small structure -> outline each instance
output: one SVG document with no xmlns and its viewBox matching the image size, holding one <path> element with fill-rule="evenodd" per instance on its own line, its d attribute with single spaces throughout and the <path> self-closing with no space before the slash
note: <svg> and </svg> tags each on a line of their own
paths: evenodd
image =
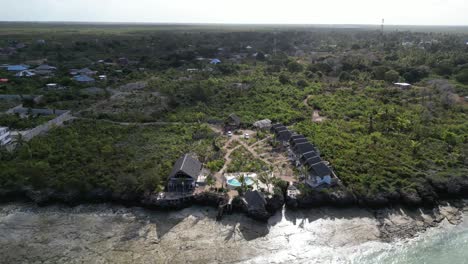
<svg viewBox="0 0 468 264">
<path fill-rule="evenodd" d="M 402 88 L 406 89 L 411 87 L 411 84 L 407 83 L 402 83 L 396 82 L 398 83 L 394 83 L 394 85 L 400 88 Z"/>
<path fill-rule="evenodd" d="M 222 61 L 216 58 L 214 60 L 213 58 L 210 62 L 210 64 L 215 65 L 222 63 L 220 62 Z"/>
<path fill-rule="evenodd" d="M 271 126 L 271 122 L 272 124 L 271 120 L 267 119 L 263 119 L 265 120 L 260 120 L 255 122 L 253 125 L 255 128 L 263 130 L 265 129 L 269 129 Z"/>
<path fill-rule="evenodd" d="M 36 75 L 36 73 L 29 70 L 22 70 L 24 71 L 20 71 L 15 74 L 15 77 L 32 77 Z"/>
<path fill-rule="evenodd" d="M 168 191 L 173 192 L 186 192 L 194 189 L 196 180 L 197 180 L 202 169 L 202 164 L 197 160 L 193 158 L 187 154 L 177 160 L 169 177 L 168 186 Z"/>
<path fill-rule="evenodd" d="M 9 79 L 5 78 L 0 78 L 0 83 L 8 83 Z"/>
<path fill-rule="evenodd" d="M 102 80 L 107 80 L 107 76 L 105 75 L 100 75 L 98 76 L 99 80 L 104 81 Z"/>
<path fill-rule="evenodd" d="M 240 128 L 241 124 L 241 119 L 235 114 L 233 113 L 228 116 L 228 117 L 225 121 L 224 128 L 225 132 L 232 131 L 234 131 Z"/>
<path fill-rule="evenodd" d="M 78 82 L 83 83 L 91 83 L 95 81 L 95 79 L 90 77 L 86 75 L 76 75 L 78 76 L 74 76 L 73 79 Z"/>
<path fill-rule="evenodd" d="M 4 146 L 12 142 L 11 134 L 8 127 L 0 127 L 0 146 Z"/>
</svg>

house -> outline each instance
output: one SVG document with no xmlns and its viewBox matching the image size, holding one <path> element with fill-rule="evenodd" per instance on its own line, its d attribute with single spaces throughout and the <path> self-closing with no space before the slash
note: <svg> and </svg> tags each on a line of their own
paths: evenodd
<svg viewBox="0 0 468 264">
<path fill-rule="evenodd" d="M 0 78 L 0 83 L 8 83 L 9 79 L 5 78 Z"/>
<path fill-rule="evenodd" d="M 168 191 L 173 192 L 182 192 L 191 191 L 195 187 L 195 183 L 202 169 L 202 164 L 196 159 L 186 154 L 178 159 L 175 164 L 172 171 L 169 176 L 168 187 Z"/>
<path fill-rule="evenodd" d="M 95 72 L 97 71 L 92 71 L 92 70 L 88 68 L 84 68 L 82 69 L 78 69 L 80 70 L 75 69 L 71 69 L 70 72 L 71 75 L 84 75 L 91 76 L 97 73 Z"/>
<path fill-rule="evenodd" d="M 35 68 L 36 71 L 53 71 L 57 70 L 57 68 L 53 66 L 51 66 L 47 64 L 42 64 Z"/>
<path fill-rule="evenodd" d="M 52 73 L 58 69 L 56 67 L 45 64 L 42 64 L 35 68 L 35 73 L 39 75 L 48 75 Z"/>
<path fill-rule="evenodd" d="M 225 121 L 224 126 L 224 128 L 225 132 L 232 131 L 234 131 L 240 128 L 241 123 L 241 119 L 236 114 L 232 113 L 232 115 L 231 113 Z"/>
<path fill-rule="evenodd" d="M 81 83 L 91 83 L 95 81 L 95 79 L 90 77 L 86 75 L 77 75 L 73 77 L 74 80 Z"/>
<path fill-rule="evenodd" d="M 221 63 L 221 60 L 220 60 L 216 58 L 214 60 L 213 58 L 210 62 L 210 64 L 216 65 Z"/>
<path fill-rule="evenodd" d="M 20 71 L 15 74 L 15 77 L 31 77 L 36 75 L 36 73 L 29 70 L 22 70 L 24 71 Z"/>
<path fill-rule="evenodd" d="M 324 184 L 330 185 L 332 182 L 332 172 L 330 168 L 324 163 L 320 162 L 313 165 L 309 168 L 310 177 L 309 178 L 306 182 L 312 187 L 314 188 Z"/>
<path fill-rule="evenodd" d="M 8 144 L 12 141 L 11 134 L 8 127 L 0 127 L 0 146 L 4 146 Z"/>
<path fill-rule="evenodd" d="M 265 120 L 260 120 L 255 122 L 255 123 L 252 125 L 258 129 L 269 129 L 271 126 L 271 120 L 267 119 L 263 119 Z"/>
<path fill-rule="evenodd" d="M 7 67 L 7 71 L 12 71 L 17 72 L 24 71 L 29 69 L 29 66 L 25 65 L 10 65 L 8 66 Z"/>
<path fill-rule="evenodd" d="M 99 80 L 104 81 L 102 80 L 107 80 L 107 76 L 105 75 L 100 75 L 98 76 Z"/>
</svg>

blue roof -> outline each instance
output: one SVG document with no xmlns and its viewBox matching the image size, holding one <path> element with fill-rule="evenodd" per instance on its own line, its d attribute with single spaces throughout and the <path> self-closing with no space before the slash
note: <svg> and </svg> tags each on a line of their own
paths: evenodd
<svg viewBox="0 0 468 264">
<path fill-rule="evenodd" d="M 213 58 L 210 62 L 210 64 L 217 64 L 222 62 L 218 59 L 216 57 L 214 60 Z"/>
<path fill-rule="evenodd" d="M 27 70 L 29 67 L 25 65 L 9 65 L 7 68 L 8 71 L 20 71 Z"/>
<path fill-rule="evenodd" d="M 96 81 L 92 78 L 88 76 L 84 75 L 78 75 L 73 77 L 75 81 L 82 82 L 92 82 Z"/>
</svg>

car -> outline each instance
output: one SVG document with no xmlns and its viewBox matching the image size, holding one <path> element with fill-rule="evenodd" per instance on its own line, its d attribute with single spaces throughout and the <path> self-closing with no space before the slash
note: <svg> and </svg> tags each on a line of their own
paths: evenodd
<svg viewBox="0 0 468 264">
<path fill-rule="evenodd" d="M 227 134 L 228 137 L 232 137 L 232 132 L 230 131 L 228 131 Z"/>
<path fill-rule="evenodd" d="M 249 139 L 250 137 L 251 136 L 247 133 L 245 133 L 244 136 L 245 139 Z"/>
</svg>

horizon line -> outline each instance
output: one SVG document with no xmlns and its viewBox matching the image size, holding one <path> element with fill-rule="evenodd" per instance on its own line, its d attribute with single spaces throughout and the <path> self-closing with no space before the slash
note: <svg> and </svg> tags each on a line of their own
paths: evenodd
<svg viewBox="0 0 468 264">
<path fill-rule="evenodd" d="M 228 26 L 232 25 L 251 26 L 379 26 L 379 28 L 382 24 L 342 23 L 249 23 L 241 22 L 237 23 L 229 22 L 142 22 L 134 21 L 136 22 L 122 21 L 68 21 L 50 20 L 52 21 L 40 20 L 35 21 L 31 20 L 29 21 L 9 20 L 0 20 L 0 23 L 38 23 L 73 24 L 125 24 L 141 24 L 168 25 L 211 25 Z M 383 24 L 386 26 L 402 26 L 425 27 L 468 27 L 468 25 L 444 24 L 438 24 L 440 25 L 432 24 Z"/>
</svg>

